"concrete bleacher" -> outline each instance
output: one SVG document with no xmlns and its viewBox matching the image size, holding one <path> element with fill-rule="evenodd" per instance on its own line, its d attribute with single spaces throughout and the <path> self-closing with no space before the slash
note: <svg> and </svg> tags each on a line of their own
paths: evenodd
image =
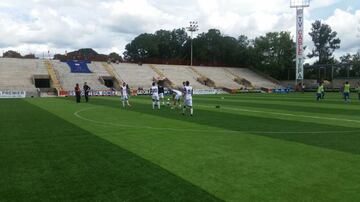
<svg viewBox="0 0 360 202">
<path fill-rule="evenodd" d="M 93 62 L 89 64 L 88 65 L 88 66 L 91 72 L 92 72 L 98 75 L 98 76 L 109 77 L 111 76 L 107 70 L 106 72 L 106 70 L 102 64 L 101 62 Z"/>
<path fill-rule="evenodd" d="M 60 81 L 61 85 L 64 90 L 73 90 L 77 82 L 81 87 L 85 81 L 86 82 L 87 82 L 89 86 L 90 86 L 92 90 L 108 90 L 108 88 L 101 83 L 99 77 L 99 76 L 96 72 L 94 73 L 71 73 L 69 66 L 65 63 L 59 61 L 53 60 L 51 62 Z M 95 69 L 99 67 L 91 66 Z"/>
<path fill-rule="evenodd" d="M 182 87 L 182 83 L 185 81 L 189 81 L 193 88 L 198 89 L 208 89 L 210 88 L 202 84 L 197 81 L 197 76 L 188 66 L 168 65 L 156 65 L 159 70 L 176 86 L 174 87 Z"/>
<path fill-rule="evenodd" d="M 36 69 L 35 74 L 38 75 L 48 75 L 48 71 L 46 66 L 45 65 L 43 60 L 36 60 Z"/>
<path fill-rule="evenodd" d="M 38 70 L 38 65 L 37 60 L 33 59 L 22 59 L 4 58 L 0 58 L 0 90 L 25 91 L 29 94 L 36 94 L 37 90 L 33 82 L 33 75 L 38 71 L 44 71 L 39 68 Z"/>
<path fill-rule="evenodd" d="M 99 62 L 92 62 L 87 65 L 91 73 L 71 73 L 71 70 L 67 63 L 62 62 L 55 60 L 51 60 L 47 61 L 51 66 L 53 74 L 50 74 L 46 61 L 34 59 L 22 59 L 0 58 L 0 90 L 20 90 L 30 92 L 37 92 L 34 83 L 34 77 L 49 78 L 52 82 L 52 88 L 56 88 L 54 85 L 54 76 L 58 81 L 60 87 L 64 90 L 73 90 L 76 83 L 81 85 L 86 81 L 93 90 L 109 90 L 103 83 L 102 77 L 109 77 L 114 78 L 120 82 L 124 81 L 129 84 L 132 88 L 150 88 L 154 78 L 164 77 L 168 79 L 174 87 L 181 87 L 183 81 L 190 81 L 191 85 L 196 89 L 209 89 L 209 87 L 204 85 L 197 81 L 199 76 L 204 76 L 214 81 L 216 88 L 240 89 L 245 87 L 237 82 L 240 79 L 244 79 L 250 82 L 253 87 L 258 88 L 277 88 L 281 85 L 272 80 L 247 68 L 232 68 L 195 66 L 191 68 L 189 66 L 171 65 L 155 65 L 145 64 L 141 65 L 128 63 L 112 64 L 107 64 Z"/>
<path fill-rule="evenodd" d="M 135 88 L 150 88 L 153 81 L 153 79 L 158 77 L 157 73 L 152 70 L 149 66 L 148 64 L 139 65 L 137 64 L 125 63 L 122 63 L 118 64 L 112 64 L 113 67 L 116 72 L 121 78 L 124 81 L 129 84 L 130 87 Z"/>
<path fill-rule="evenodd" d="M 275 83 L 268 79 L 258 74 L 247 68 L 227 68 L 227 69 L 240 77 L 245 79 L 251 82 L 252 86 L 256 88 L 276 88 L 280 87 L 280 85 L 276 83 Z"/>
<path fill-rule="evenodd" d="M 215 82 L 215 86 L 218 88 L 238 89 L 245 87 L 234 81 L 236 77 L 228 72 L 223 68 L 219 67 L 209 67 L 197 66 L 195 67 L 194 67 L 198 72 Z"/>
</svg>

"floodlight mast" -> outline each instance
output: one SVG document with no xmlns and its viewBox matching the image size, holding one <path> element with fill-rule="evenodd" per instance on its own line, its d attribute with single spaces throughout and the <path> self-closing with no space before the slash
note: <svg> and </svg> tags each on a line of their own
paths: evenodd
<svg viewBox="0 0 360 202">
<path fill-rule="evenodd" d="M 296 85 L 300 84 L 302 89 L 303 88 L 304 78 L 304 66 L 303 68 L 304 62 L 304 45 L 303 47 L 304 39 L 304 8 L 310 6 L 310 0 L 290 0 L 290 8 L 295 8 L 296 10 L 296 77 L 295 79 Z"/>
<path fill-rule="evenodd" d="M 191 66 L 193 66 L 193 33 L 198 31 L 199 29 L 198 24 L 199 23 L 195 21 L 191 21 L 190 24 L 189 28 L 188 26 L 187 29 L 191 34 Z"/>
</svg>

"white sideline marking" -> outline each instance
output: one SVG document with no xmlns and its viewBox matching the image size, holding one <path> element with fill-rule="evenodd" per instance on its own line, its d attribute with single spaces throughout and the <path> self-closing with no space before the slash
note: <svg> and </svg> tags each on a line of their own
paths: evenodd
<svg viewBox="0 0 360 202">
<path fill-rule="evenodd" d="M 326 120 L 341 121 L 349 122 L 360 123 L 360 120 L 345 119 L 341 118 L 328 117 L 324 117 L 305 115 L 298 114 L 284 113 L 267 111 L 253 110 L 247 109 L 243 109 L 227 107 L 220 107 L 223 109 L 231 110 L 248 112 L 257 113 L 268 114 L 277 115 L 288 116 L 305 118 L 320 119 Z M 212 106 L 200 105 L 198 106 L 208 108 L 213 108 Z"/>
<path fill-rule="evenodd" d="M 90 107 L 92 108 L 87 108 L 74 112 L 74 114 L 73 115 L 82 120 L 94 123 L 96 124 L 113 126 L 120 127 L 136 128 L 138 129 L 142 128 L 143 129 L 164 130 L 180 131 L 199 132 L 219 132 L 240 133 L 245 133 L 266 134 L 330 134 L 343 133 L 347 133 L 360 132 L 360 130 L 342 131 L 245 131 L 223 130 L 214 130 L 194 129 L 164 128 L 165 127 L 160 128 L 158 127 L 144 126 L 125 124 L 98 121 L 81 116 L 80 113 L 86 111 L 98 108 L 99 107 Z"/>
</svg>

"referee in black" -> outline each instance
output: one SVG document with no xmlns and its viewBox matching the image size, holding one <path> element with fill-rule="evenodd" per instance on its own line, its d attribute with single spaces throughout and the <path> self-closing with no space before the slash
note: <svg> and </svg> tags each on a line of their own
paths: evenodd
<svg viewBox="0 0 360 202">
<path fill-rule="evenodd" d="M 87 84 L 87 82 L 85 82 L 83 87 L 85 99 L 87 103 L 89 100 L 89 92 L 91 89 Z"/>
</svg>

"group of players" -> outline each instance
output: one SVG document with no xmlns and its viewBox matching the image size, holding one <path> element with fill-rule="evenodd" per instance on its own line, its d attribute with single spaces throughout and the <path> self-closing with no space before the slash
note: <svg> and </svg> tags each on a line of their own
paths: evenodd
<svg viewBox="0 0 360 202">
<path fill-rule="evenodd" d="M 340 87 L 340 91 L 342 95 L 345 102 L 345 103 L 349 103 L 350 102 L 350 98 L 351 86 L 349 83 L 350 82 L 345 82 L 341 88 Z M 325 99 L 325 90 L 323 82 L 320 82 L 318 86 L 317 91 L 316 97 L 317 101 L 319 101 Z M 360 81 L 358 84 L 358 88 L 356 89 L 358 92 L 358 97 L 360 101 Z"/>
<path fill-rule="evenodd" d="M 180 110 L 182 106 L 181 104 L 181 100 L 183 97 L 184 102 L 182 114 L 185 115 L 188 109 L 190 112 L 190 116 L 193 116 L 193 104 L 192 99 L 193 93 L 193 89 L 190 85 L 190 81 L 185 81 L 187 82 L 183 82 L 183 86 L 181 90 L 182 91 L 175 89 L 170 89 L 170 92 L 172 96 L 172 109 L 176 108 L 180 108 Z M 150 93 L 152 100 L 152 109 L 156 109 L 156 108 L 160 110 L 161 106 L 161 100 L 163 105 L 165 105 L 165 101 L 164 90 L 163 86 L 159 85 L 158 85 L 154 82 L 153 81 L 151 89 L 150 87 Z M 122 104 L 124 108 L 128 107 L 132 107 L 129 101 L 129 95 L 130 93 L 125 82 L 123 85 L 121 88 L 121 96 Z"/>
</svg>

